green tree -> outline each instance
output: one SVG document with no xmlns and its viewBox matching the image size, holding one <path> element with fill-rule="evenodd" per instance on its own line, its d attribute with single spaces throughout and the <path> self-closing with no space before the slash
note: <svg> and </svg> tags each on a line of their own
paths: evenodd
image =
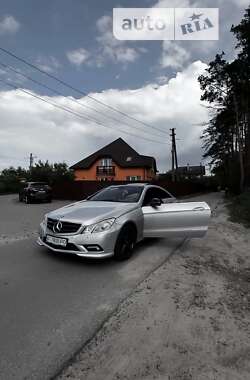
<svg viewBox="0 0 250 380">
<path fill-rule="evenodd" d="M 0 175 L 0 193 L 13 192 L 18 192 L 21 182 L 26 181 L 42 182 L 46 182 L 53 186 L 53 184 L 66 181 L 73 181 L 74 177 L 73 173 L 68 167 L 66 163 L 55 163 L 50 165 L 48 161 L 44 162 L 40 161 L 34 165 L 31 170 L 27 170 L 20 167 L 16 168 L 12 167 L 4 169 Z"/>
<path fill-rule="evenodd" d="M 66 163 L 57 163 L 51 164 L 50 165 L 48 161 L 44 162 L 40 161 L 39 162 L 35 164 L 31 171 L 30 177 L 32 181 L 42 181 L 47 182 L 52 185 L 55 183 L 61 182 L 67 180 L 73 180 L 73 173 L 68 167 Z"/>
<path fill-rule="evenodd" d="M 1 172 L 0 179 L 0 193 L 13 192 L 17 192 L 19 188 L 20 181 L 25 180 L 27 179 L 29 175 L 28 171 L 20 167 L 16 168 L 12 167 L 5 169 Z"/>
<path fill-rule="evenodd" d="M 250 54 L 250 35 L 249 31 L 250 25 L 250 6 L 240 24 L 232 27 L 232 31 L 235 35 L 237 39 L 238 56 L 233 62 L 227 62 L 224 57 L 224 52 L 216 55 L 214 61 L 210 62 L 205 75 L 201 75 L 199 78 L 200 85 L 203 92 L 201 99 L 209 102 L 216 106 L 212 113 L 210 121 L 202 136 L 204 142 L 203 146 L 205 150 L 204 157 L 211 157 L 216 173 L 225 173 L 226 183 L 233 191 L 242 191 L 245 186 L 250 184 L 250 125 L 249 108 L 250 88 L 249 84 L 250 76 L 249 64 Z M 235 178 L 238 177 L 238 186 L 235 185 Z"/>
</svg>

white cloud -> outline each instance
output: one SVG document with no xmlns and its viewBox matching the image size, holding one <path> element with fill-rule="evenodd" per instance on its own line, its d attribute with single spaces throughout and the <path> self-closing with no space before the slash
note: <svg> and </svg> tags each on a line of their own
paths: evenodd
<svg viewBox="0 0 250 380">
<path fill-rule="evenodd" d="M 69 61 L 75 65 L 79 67 L 84 63 L 90 65 L 94 65 L 98 67 L 102 67 L 105 63 L 110 62 L 123 65 L 123 69 L 129 63 L 131 63 L 138 59 L 140 55 L 147 52 L 147 49 L 140 47 L 133 47 L 129 45 L 126 41 L 120 41 L 116 39 L 113 35 L 112 24 L 112 18 L 109 16 L 103 16 L 98 19 L 96 23 L 97 35 L 96 39 L 97 43 L 97 49 L 92 49 L 91 53 L 85 49 L 81 48 L 69 51 L 66 54 Z"/>
<path fill-rule="evenodd" d="M 200 1 L 194 0 L 159 0 L 153 5 L 156 7 L 173 7 L 196 8 L 218 7 L 220 11 L 220 37 L 218 41 L 179 41 L 171 43 L 167 41 L 162 44 L 162 54 L 159 61 L 160 67 L 179 68 L 184 67 L 188 62 L 199 59 L 206 62 L 209 62 L 214 59 L 215 55 L 222 50 L 226 52 L 228 59 L 232 59 L 235 52 L 233 47 L 235 44 L 235 40 L 232 33 L 230 31 L 232 24 L 236 25 L 240 22 L 244 12 L 244 8 L 250 4 L 250 0 L 215 0 L 211 6 L 211 0 L 204 0 Z"/>
<path fill-rule="evenodd" d="M 111 16 L 104 15 L 97 20 L 96 25 L 97 28 L 100 33 L 106 33 L 108 29 L 109 30 L 111 31 L 110 27 L 112 23 L 112 21 Z"/>
<path fill-rule="evenodd" d="M 85 121 L 29 96 L 19 90 L 5 91 L 0 91 L 0 124 L 5 127 L 0 130 L 0 153 L 5 158 L 1 164 L 2 166 L 24 164 L 23 159 L 32 151 L 39 159 L 53 161 L 64 161 L 71 164 L 84 157 L 116 138 L 121 136 L 133 147 L 141 153 L 155 156 L 160 170 L 167 170 L 170 166 L 170 146 L 148 142 L 130 135 L 122 134 L 118 129 L 161 141 L 169 141 L 169 128 L 177 127 L 177 137 L 181 139 L 181 143 L 177 141 L 180 164 L 192 163 L 199 164 L 201 157 L 200 147 L 201 143 L 199 137 L 203 127 L 197 127 L 208 119 L 208 110 L 200 105 L 200 90 L 197 77 L 207 66 L 203 63 L 199 61 L 193 63 L 166 83 L 156 86 L 151 84 L 135 90 L 124 90 L 112 89 L 90 95 L 143 121 L 162 129 L 166 130 L 167 134 L 162 137 L 157 136 L 158 132 L 126 119 L 134 127 L 130 129 L 124 125 L 105 118 L 111 113 L 103 107 L 103 114 L 98 116 L 97 114 L 88 112 L 88 116 L 96 118 L 114 129 L 104 128 L 89 121 Z M 47 97 L 46 99 L 84 114 L 86 110 L 74 103 L 67 97 Z M 90 104 L 89 98 L 82 98 L 80 102 Z M 6 158 L 13 155 L 17 156 L 15 160 Z M 122 116 L 113 114 L 118 119 L 122 121 Z M 135 127 L 142 128 L 144 132 L 138 131 Z M 90 106 L 95 106 L 92 100 Z M 145 134 L 150 131 L 153 135 Z"/>
<path fill-rule="evenodd" d="M 242 8 L 242 7 L 246 7 L 246 8 L 250 5 L 249 0 L 232 0 L 230 1 L 239 7 Z M 220 2 L 222 2 L 225 0 L 220 0 Z"/>
<path fill-rule="evenodd" d="M 27 81 L 27 79 L 20 74 L 11 72 L 12 71 L 6 70 L 1 70 L 0 68 L 0 78 L 9 83 L 15 86 L 23 86 Z M 6 87 L 8 88 L 7 84 Z"/>
<path fill-rule="evenodd" d="M 5 15 L 0 21 L 0 35 L 7 34 L 12 34 L 16 33 L 19 29 L 20 28 L 20 24 L 14 17 L 10 15 Z"/>
<path fill-rule="evenodd" d="M 106 61 L 110 61 L 117 64 L 118 63 L 125 65 L 133 62 L 138 59 L 141 54 L 148 51 L 144 48 L 132 47 L 125 41 L 118 40 L 113 36 L 112 25 L 112 20 L 111 16 L 105 15 L 98 19 L 96 25 L 98 33 L 96 39 L 98 43 L 98 49 L 96 53 L 96 58 L 95 58 L 97 66 L 103 66 Z"/>
<path fill-rule="evenodd" d="M 186 8 L 195 7 L 199 8 L 214 7 L 221 7 L 219 8 L 223 9 L 226 7 L 230 6 L 230 3 L 240 8 L 246 8 L 250 5 L 249 0 L 215 0 L 212 5 L 210 0 L 196 1 L 190 0 L 159 0 L 152 6 L 161 8 L 167 7 L 174 8 L 172 7 Z"/>
<path fill-rule="evenodd" d="M 183 67 L 187 62 L 190 58 L 190 53 L 176 41 L 163 41 L 162 48 L 162 54 L 160 60 L 160 64 L 162 68 L 166 68 L 169 67 L 173 69 L 179 69 Z"/>
<path fill-rule="evenodd" d="M 156 7 L 163 8 L 167 7 L 165 8 L 171 7 L 169 8 L 178 7 L 182 7 L 184 8 L 189 7 L 191 6 L 191 2 L 188 0 L 160 0 L 153 6 Z"/>
<path fill-rule="evenodd" d="M 87 50 L 83 48 L 79 48 L 71 51 L 68 51 L 66 54 L 69 61 L 73 64 L 79 67 L 80 66 L 89 59 L 90 55 L 90 54 Z"/>
<path fill-rule="evenodd" d="M 162 85 L 167 83 L 169 80 L 169 78 L 167 76 L 163 75 L 158 75 L 160 76 L 156 77 L 156 82 L 158 85 Z"/>
<path fill-rule="evenodd" d="M 61 66 L 60 62 L 54 57 L 52 56 L 40 56 L 36 59 L 36 63 L 38 67 L 42 70 L 47 71 L 45 72 L 51 73 L 56 72 Z"/>
</svg>

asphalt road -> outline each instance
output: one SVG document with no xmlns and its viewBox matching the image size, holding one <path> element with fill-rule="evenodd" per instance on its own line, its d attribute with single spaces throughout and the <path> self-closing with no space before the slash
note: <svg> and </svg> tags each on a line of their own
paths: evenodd
<svg viewBox="0 0 250 380">
<path fill-rule="evenodd" d="M 111 260 L 101 261 L 89 261 L 67 255 L 50 253 L 43 248 L 35 246 L 36 228 L 44 213 L 65 204 L 65 202 L 54 202 L 50 204 L 36 204 L 32 205 L 18 204 L 16 196 L 0 196 L 0 376 L 0 380 L 19 379 L 33 379 L 44 380 L 49 379 L 57 373 L 97 330 L 122 300 L 131 293 L 135 286 L 174 252 L 177 246 L 181 244 L 181 240 L 148 240 L 138 246 L 132 258 L 128 262 L 117 263 Z"/>
</svg>

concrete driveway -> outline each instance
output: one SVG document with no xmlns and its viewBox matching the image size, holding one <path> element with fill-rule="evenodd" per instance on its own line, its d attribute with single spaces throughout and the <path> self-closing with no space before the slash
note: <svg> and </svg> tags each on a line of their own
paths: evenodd
<svg viewBox="0 0 250 380">
<path fill-rule="evenodd" d="M 63 206 L 71 202 L 67 201 L 54 201 L 51 203 L 36 203 L 27 205 L 18 201 L 18 195 L 5 195 L 0 197 L 0 246 L 0 248 L 2 244 L 7 244 L 14 241 L 18 241 L 26 239 L 35 236 L 39 224 L 44 214 L 50 211 Z"/>
<path fill-rule="evenodd" d="M 159 266 L 182 244 L 182 240 L 149 240 L 138 246 L 132 259 L 127 262 L 117 263 L 111 260 L 100 262 L 88 261 L 75 257 L 50 253 L 35 244 L 37 226 L 45 212 L 59 207 L 69 202 L 54 202 L 50 204 L 19 204 L 15 195 L 0 196 L 0 303 L 1 307 L 0 320 L 0 380 L 19 379 L 30 379 L 44 380 L 53 377 L 96 332 L 116 308 L 133 290 L 150 273 Z"/>
</svg>

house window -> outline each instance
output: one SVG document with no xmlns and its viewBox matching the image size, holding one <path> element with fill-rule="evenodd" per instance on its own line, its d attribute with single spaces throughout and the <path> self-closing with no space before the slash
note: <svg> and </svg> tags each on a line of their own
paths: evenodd
<svg viewBox="0 0 250 380">
<path fill-rule="evenodd" d="M 141 180 L 141 176 L 127 176 L 126 179 L 128 181 L 140 181 Z"/>
<path fill-rule="evenodd" d="M 101 166 L 107 167 L 112 166 L 112 159 L 110 158 L 105 158 L 101 160 Z"/>
</svg>

